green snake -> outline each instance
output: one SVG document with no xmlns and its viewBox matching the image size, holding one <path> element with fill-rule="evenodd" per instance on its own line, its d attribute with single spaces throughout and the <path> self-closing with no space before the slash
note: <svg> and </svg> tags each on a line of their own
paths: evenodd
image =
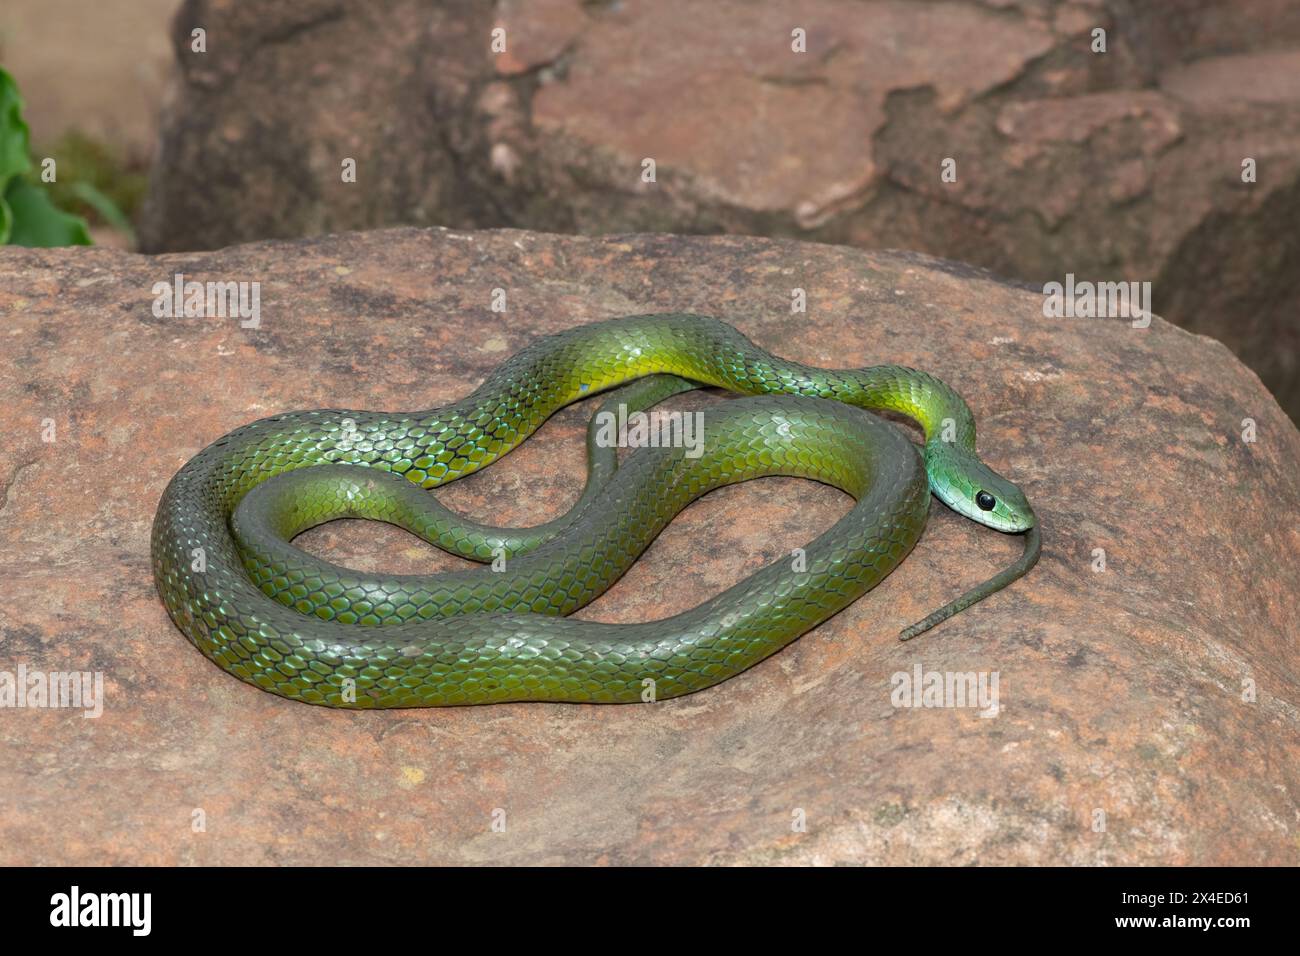
<svg viewBox="0 0 1300 956">
<path fill-rule="evenodd" d="M 910 551 L 925 528 L 931 492 L 957 512 L 1002 532 L 1026 532 L 1024 554 L 1015 564 L 901 633 L 906 640 L 1007 585 L 1033 567 L 1041 547 L 1036 518 L 1022 492 L 977 457 L 973 415 L 958 393 L 926 372 L 893 365 L 831 371 L 777 358 L 722 321 L 692 314 L 655 314 L 607 320 L 541 338 L 503 363 L 467 398 L 428 411 L 399 413 L 320 409 L 276 415 L 233 430 L 188 461 L 165 488 L 152 529 L 152 561 L 157 587 L 173 620 L 205 656 L 239 678 L 286 698 L 339 707 L 385 708 L 523 701 L 624 702 L 666 699 L 704 689 L 749 668 L 850 604 L 890 573 Z M 793 557 L 781 559 L 690 611 L 651 623 L 609 624 L 564 617 L 609 589 L 680 509 L 712 489 L 768 474 L 804 477 L 840 488 L 857 501 L 847 514 Z M 711 385 L 746 395 L 705 408 L 701 446 L 641 447 L 624 457 L 589 426 L 587 486 L 568 514 L 532 529 L 497 528 L 469 520 L 440 505 L 429 490 L 476 471 L 518 446 L 557 410 L 581 398 L 615 389 L 602 406 L 644 411 L 672 394 Z M 445 550 L 492 566 L 432 575 L 366 574 L 314 558 L 290 542 L 307 528 L 342 517 L 372 518 L 399 526 Z M 923 454 L 898 427 L 860 409 L 892 410 L 914 419 L 924 430 Z"/>
</svg>

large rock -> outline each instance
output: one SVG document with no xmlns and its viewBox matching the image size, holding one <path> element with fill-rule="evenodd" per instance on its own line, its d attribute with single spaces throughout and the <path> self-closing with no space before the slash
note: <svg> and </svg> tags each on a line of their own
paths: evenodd
<svg viewBox="0 0 1300 956">
<path fill-rule="evenodd" d="M 1300 722 L 1296 597 L 1300 590 L 1300 434 L 1255 377 L 1220 345 L 1155 319 L 1145 330 L 1117 320 L 1044 320 L 1040 294 L 998 282 L 976 269 L 922 256 L 743 238 L 620 237 L 598 240 L 514 232 L 464 233 L 408 229 L 154 258 L 90 249 L 0 252 L 0 310 L 7 333 L 0 449 L 0 671 L 103 671 L 106 701 L 98 720 L 63 710 L 4 711 L 0 726 L 0 863 L 740 862 L 1297 864 Z M 203 658 L 170 622 L 150 581 L 149 531 L 156 501 L 170 476 L 201 447 L 245 421 L 293 408 L 427 408 L 464 395 L 504 358 L 546 333 L 620 314 L 684 309 L 723 317 L 778 354 L 827 367 L 899 362 L 930 370 L 960 389 L 976 412 L 984 457 L 1026 489 L 1044 524 L 1045 556 L 1028 578 L 907 645 L 896 632 L 1011 560 L 1021 545 L 935 505 L 927 535 L 901 567 L 869 596 L 747 673 L 698 695 L 650 706 L 513 705 L 431 711 L 342 713 L 280 699 L 238 681 Z M 624 579 L 581 615 L 610 622 L 652 619 L 688 608 L 812 538 L 847 509 L 845 495 L 810 482 L 769 478 L 713 493 L 683 513 Z M 469 514 L 525 525 L 560 513 L 578 494 L 587 403 L 563 412 L 507 459 L 438 493 Z M 460 563 L 389 527 L 350 521 L 310 532 L 311 549 L 356 567 L 412 572 Z M 180 272 L 195 280 L 261 281 L 261 328 L 244 330 L 234 318 L 156 318 L 150 289 Z M 1001 713 L 893 706 L 894 676 L 923 671 L 998 673 Z M 808 291 L 808 314 L 790 314 L 794 287 Z M 506 290 L 505 316 L 489 310 L 495 287 Z"/>
<path fill-rule="evenodd" d="M 354 6 L 326 0 L 286 7 L 271 0 L 229 4 L 188 0 L 174 21 L 181 83 L 167 120 L 141 240 L 148 251 L 208 249 L 242 241 L 405 223 L 474 227 L 507 225 L 568 232 L 659 231 L 779 235 L 864 246 L 911 248 L 975 263 L 1026 280 L 1151 281 L 1157 312 L 1230 345 L 1300 421 L 1300 251 L 1291 239 L 1300 211 L 1300 9 L 1285 0 L 1209 0 L 1168 9 L 1126 2 L 827 0 L 803 3 L 673 0 L 455 0 L 443 3 L 398 0 Z M 208 52 L 190 53 L 190 29 L 208 28 Z M 357 159 L 358 182 L 341 183 L 341 161 Z M 1090 51 L 1096 27 L 1108 31 L 1105 54 Z M 1242 183 L 1242 162 L 1255 160 L 1257 182 Z M 806 53 L 792 51 L 794 29 L 806 31 Z M 656 183 L 641 181 L 646 158 L 656 162 Z M 492 29 L 504 29 L 505 50 L 492 52 Z M 955 159 L 956 182 L 941 178 L 941 163 Z"/>
</svg>

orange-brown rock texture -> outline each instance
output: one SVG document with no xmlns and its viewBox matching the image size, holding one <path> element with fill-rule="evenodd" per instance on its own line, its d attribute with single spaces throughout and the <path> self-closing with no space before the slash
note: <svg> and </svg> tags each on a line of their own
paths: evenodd
<svg viewBox="0 0 1300 956">
<path fill-rule="evenodd" d="M 1147 329 L 1114 319 L 1044 319 L 1041 293 L 996 281 L 980 270 L 923 256 L 760 239 L 629 236 L 594 239 L 508 231 L 470 233 L 406 229 L 153 257 L 103 250 L 0 251 L 0 308 L 6 357 L 0 375 L 0 675 L 102 673 L 102 715 L 89 720 L 69 708 L 0 707 L 0 863 L 1059 863 L 1296 864 L 1300 858 L 1300 676 L 1296 662 L 1300 584 L 1300 434 L 1265 389 L 1222 345 L 1155 319 Z M 161 489 L 186 459 L 234 426 L 280 411 L 312 407 L 427 408 L 464 395 L 504 358 L 544 334 L 624 313 L 680 310 L 719 316 L 778 354 L 827 367 L 897 362 L 931 370 L 964 393 L 978 417 L 982 455 L 1025 488 L 1044 524 L 1045 556 L 1028 578 L 909 644 L 897 631 L 1010 561 L 1020 544 L 935 506 L 916 551 L 873 593 L 752 670 L 701 694 L 645 706 L 510 705 L 425 711 L 339 712 L 283 700 L 240 682 L 204 659 L 169 621 L 151 583 L 148 530 Z M 848 508 L 845 495 L 803 480 L 764 479 L 715 492 L 688 508 L 618 585 L 580 614 L 611 622 L 659 618 L 692 606 L 814 537 Z M 587 401 L 560 414 L 508 458 L 437 493 L 468 514 L 523 525 L 561 513 L 579 493 Z M 388 526 L 348 521 L 309 532 L 308 547 L 344 564 L 406 572 L 460 564 Z M 259 328 L 228 318 L 157 317 L 152 289 L 180 272 L 189 280 L 261 282 Z M 997 676 L 997 708 L 900 706 L 902 686 L 924 674 Z M 791 313 L 792 289 L 807 291 L 807 313 Z M 493 312 L 494 289 L 505 290 L 506 312 Z"/>
<path fill-rule="evenodd" d="M 174 21 L 179 79 L 140 236 L 147 251 L 210 249 L 235 242 L 406 223 L 463 227 L 507 226 L 580 233 L 648 231 L 774 235 L 876 248 L 908 248 L 966 261 L 1039 284 L 1073 274 L 1090 281 L 1151 281 L 1156 311 L 1189 329 L 1218 337 L 1255 370 L 1296 420 L 1300 419 L 1300 250 L 1293 238 L 1300 211 L 1300 6 L 1289 0 L 1200 0 L 1174 5 L 1112 0 L 800 0 L 484 0 L 278 3 L 187 0 Z M 210 31 L 207 53 L 190 49 L 195 25 Z M 356 182 L 343 182 L 341 163 L 356 160 Z M 645 182 L 645 160 L 655 160 L 655 182 Z"/>
</svg>

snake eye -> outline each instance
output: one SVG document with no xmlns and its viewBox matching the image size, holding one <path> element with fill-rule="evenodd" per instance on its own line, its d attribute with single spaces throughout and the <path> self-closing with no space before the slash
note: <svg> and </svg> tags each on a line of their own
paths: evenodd
<svg viewBox="0 0 1300 956">
<path fill-rule="evenodd" d="M 994 509 L 997 503 L 995 497 L 986 491 L 980 490 L 975 497 L 975 501 L 979 508 L 985 511 L 990 511 Z"/>
</svg>

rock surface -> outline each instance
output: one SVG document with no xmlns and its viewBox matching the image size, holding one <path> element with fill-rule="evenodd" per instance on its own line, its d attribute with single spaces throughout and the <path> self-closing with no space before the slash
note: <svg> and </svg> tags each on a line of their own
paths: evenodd
<svg viewBox="0 0 1300 956">
<path fill-rule="evenodd" d="M 1116 0 L 1005 0 L 911 3 L 900 0 L 815 0 L 803 3 L 673 0 L 391 0 L 363 5 L 317 0 L 288 8 L 271 0 L 233 4 L 188 0 L 174 21 L 181 83 L 167 121 L 141 241 L 149 251 L 217 248 L 235 242 L 406 223 L 468 227 L 507 226 L 580 233 L 655 231 L 777 235 L 862 246 L 915 249 L 970 262 L 1039 284 L 1072 274 L 1094 281 L 1150 281 L 1156 312 L 1223 341 L 1257 372 L 1295 419 L 1300 419 L 1300 249 L 1292 239 L 1300 209 L 1300 8 L 1286 0 L 1210 0 L 1167 7 Z M 223 39 L 198 56 L 187 47 L 194 23 Z M 357 160 L 357 182 L 340 182 L 343 159 Z M 1092 53 L 1092 29 L 1106 29 L 1106 53 Z M 1242 162 L 1256 162 L 1256 182 L 1242 183 Z M 655 183 L 641 180 L 645 159 L 655 160 Z M 955 160 L 955 182 L 941 178 L 943 160 Z M 805 30 L 806 52 L 794 52 L 794 29 Z M 504 49 L 492 52 L 492 30 L 503 30 Z"/>
<path fill-rule="evenodd" d="M 0 863 L 1056 863 L 1295 864 L 1300 861 L 1300 675 L 1296 669 L 1300 576 L 1300 435 L 1259 381 L 1220 345 L 1155 319 L 1145 330 L 1117 320 L 1044 320 L 1041 295 L 929 257 L 744 238 L 616 237 L 600 240 L 526 233 L 404 229 L 153 258 L 103 250 L 0 251 L 0 304 L 7 359 L 0 381 L 0 582 L 0 672 L 102 671 L 104 714 L 89 720 L 68 709 L 0 709 Z M 340 713 L 279 699 L 238 681 L 206 661 L 168 620 L 150 581 L 148 529 L 165 482 L 197 450 L 239 424 L 283 410 L 314 407 L 427 408 L 464 395 L 504 358 L 545 333 L 625 313 L 686 309 L 723 317 L 778 354 L 823 366 L 905 363 L 935 372 L 963 392 L 977 414 L 983 456 L 1024 487 L 1044 523 L 1045 555 L 1030 577 L 912 643 L 899 644 L 897 631 L 1012 559 L 1020 545 L 936 506 L 919 547 L 880 588 L 739 678 L 688 698 L 647 706 L 512 705 L 432 711 Z M 690 607 L 817 535 L 847 509 L 846 496 L 810 482 L 767 478 L 711 494 L 683 513 L 625 578 L 582 615 L 611 622 L 652 619 Z M 578 494 L 587 403 L 564 411 L 507 459 L 440 492 L 446 502 L 477 516 L 526 525 L 560 513 Z M 353 521 L 311 531 L 307 546 L 342 563 L 407 572 L 459 564 L 395 529 Z M 151 289 L 179 272 L 199 281 L 260 281 L 261 327 L 244 330 L 234 318 L 156 318 Z M 997 671 L 1000 712 L 893 706 L 894 675 Z M 808 313 L 791 315 L 791 289 L 807 290 Z M 492 313 L 493 289 L 505 289 L 507 312 Z"/>
</svg>

